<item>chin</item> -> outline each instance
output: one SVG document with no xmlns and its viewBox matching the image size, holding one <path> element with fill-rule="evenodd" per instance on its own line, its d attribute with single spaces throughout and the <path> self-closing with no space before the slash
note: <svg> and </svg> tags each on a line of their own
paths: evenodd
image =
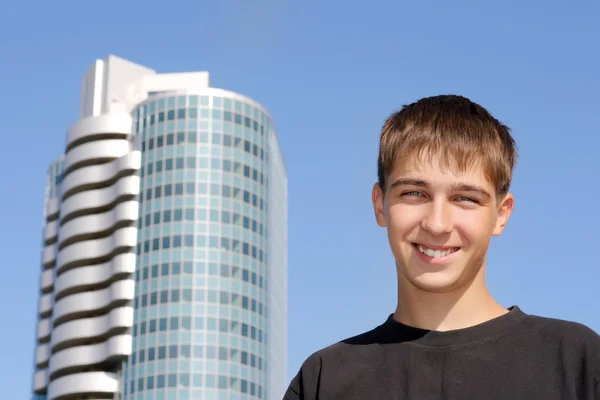
<svg viewBox="0 0 600 400">
<path fill-rule="evenodd" d="M 460 281 L 457 277 L 449 276 L 441 272 L 433 273 L 425 273 L 418 276 L 411 277 L 407 277 L 410 284 L 423 291 L 434 293 L 446 293 L 451 291 L 460 286 Z"/>
<path fill-rule="evenodd" d="M 450 265 L 439 265 L 434 268 L 429 267 L 427 268 L 418 268 L 421 266 L 412 264 L 409 268 L 398 267 L 399 278 L 407 283 L 411 286 L 415 287 L 423 291 L 434 293 L 445 293 L 456 289 L 461 286 L 462 281 L 461 277 L 460 268 L 454 268 Z"/>
</svg>

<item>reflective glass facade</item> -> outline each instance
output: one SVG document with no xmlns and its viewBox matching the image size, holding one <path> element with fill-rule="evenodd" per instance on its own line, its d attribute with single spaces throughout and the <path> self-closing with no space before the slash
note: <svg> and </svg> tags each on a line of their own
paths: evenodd
<svg viewBox="0 0 600 400">
<path fill-rule="evenodd" d="M 127 362 L 122 387 L 123 399 L 150 400 L 227 399 L 268 399 L 271 362 L 284 362 L 274 374 L 285 374 L 285 275 L 286 241 L 280 236 L 281 248 L 277 248 L 277 234 L 285 236 L 287 200 L 285 171 L 270 118 L 258 104 L 229 92 L 207 90 L 206 94 L 184 94 L 154 93 L 134 110 L 134 131 L 142 148 L 141 186 L 135 296 L 134 302 L 133 353 Z M 271 307 L 280 319 L 279 323 L 271 319 Z M 274 223 L 275 214 L 281 214 L 282 218 Z M 275 340 L 269 352 L 272 332 Z"/>
<path fill-rule="evenodd" d="M 45 189 L 44 214 L 46 211 L 47 202 L 51 199 L 57 197 L 58 193 L 58 189 L 62 180 L 64 168 L 64 157 L 61 156 L 50 164 L 47 171 L 47 175 Z"/>
</svg>

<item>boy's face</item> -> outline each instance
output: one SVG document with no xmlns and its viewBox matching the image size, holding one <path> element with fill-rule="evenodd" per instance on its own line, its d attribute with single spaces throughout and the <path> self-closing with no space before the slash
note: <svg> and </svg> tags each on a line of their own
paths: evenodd
<svg viewBox="0 0 600 400">
<path fill-rule="evenodd" d="M 514 206 L 513 196 L 509 194 L 498 200 L 494 187 L 486 178 L 482 167 L 477 164 L 463 173 L 457 173 L 443 167 L 438 158 L 432 157 L 432 162 L 424 161 L 419 163 L 415 160 L 398 163 L 388 177 L 385 196 L 376 183 L 373 192 L 373 201 L 377 222 L 380 226 L 387 227 L 389 243 L 397 264 L 399 278 L 423 291 L 440 293 L 452 291 L 471 281 L 485 262 L 486 253 L 492 236 L 501 234 Z"/>
</svg>

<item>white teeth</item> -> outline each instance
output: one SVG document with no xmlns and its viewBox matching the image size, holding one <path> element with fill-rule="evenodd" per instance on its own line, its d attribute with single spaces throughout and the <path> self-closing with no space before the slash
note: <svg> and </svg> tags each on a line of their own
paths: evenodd
<svg viewBox="0 0 600 400">
<path fill-rule="evenodd" d="M 443 251 L 439 250 L 435 250 L 423 247 L 422 245 L 418 245 L 418 248 L 420 251 L 428 256 L 436 258 L 441 258 L 446 256 L 458 250 L 458 248 L 455 248 Z"/>
</svg>

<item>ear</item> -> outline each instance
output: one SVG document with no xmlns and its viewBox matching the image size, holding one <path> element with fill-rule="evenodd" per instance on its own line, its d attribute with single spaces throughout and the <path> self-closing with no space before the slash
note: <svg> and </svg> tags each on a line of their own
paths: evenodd
<svg viewBox="0 0 600 400">
<path fill-rule="evenodd" d="M 377 223 L 380 227 L 386 227 L 386 222 L 384 210 L 384 195 L 379 183 L 375 183 L 373 187 L 372 194 L 372 200 L 376 219 Z"/>
<path fill-rule="evenodd" d="M 498 236 L 502 233 L 507 222 L 513 211 L 514 207 L 514 196 L 508 192 L 500 202 L 497 215 L 496 224 L 493 231 L 493 236 Z"/>
</svg>

